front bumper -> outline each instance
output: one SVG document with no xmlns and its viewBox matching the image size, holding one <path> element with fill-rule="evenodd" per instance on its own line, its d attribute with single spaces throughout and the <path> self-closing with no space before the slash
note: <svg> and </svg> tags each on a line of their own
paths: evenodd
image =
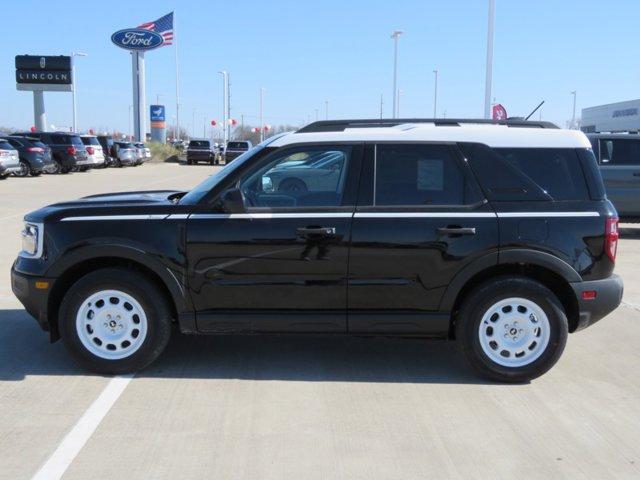
<svg viewBox="0 0 640 480">
<path fill-rule="evenodd" d="M 576 331 L 583 329 L 595 323 L 616 309 L 621 303 L 623 292 L 623 280 L 617 275 L 613 275 L 607 278 L 599 280 L 578 282 L 570 284 L 575 293 L 579 309 L 579 322 Z M 596 292 L 596 297 L 590 300 L 583 299 L 582 294 L 588 291 L 592 291 Z"/>
<path fill-rule="evenodd" d="M 28 313 L 34 317 L 42 329 L 46 331 L 50 330 L 47 305 L 48 305 L 49 294 L 53 287 L 54 279 L 29 275 L 16 271 L 15 266 L 11 269 L 11 285 L 13 293 L 23 305 Z M 47 288 L 36 288 L 36 282 L 47 282 Z"/>
</svg>

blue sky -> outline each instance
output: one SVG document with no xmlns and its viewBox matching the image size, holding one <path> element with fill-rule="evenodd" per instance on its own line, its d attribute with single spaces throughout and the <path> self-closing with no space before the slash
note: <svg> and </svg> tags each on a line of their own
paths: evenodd
<svg viewBox="0 0 640 480">
<path fill-rule="evenodd" d="M 483 113 L 487 17 L 487 0 L 303 1 L 171 1 L 50 2 L 25 0 L 2 5 L 4 40 L 0 48 L 0 64 L 4 65 L 0 82 L 0 126 L 26 128 L 33 124 L 32 93 L 15 91 L 14 60 L 15 54 L 65 54 L 80 50 L 90 56 L 77 60 L 78 120 L 80 129 L 127 129 L 131 89 L 130 54 L 109 42 L 113 31 L 153 20 L 173 10 L 176 14 L 181 76 L 181 125 L 191 127 L 195 107 L 198 136 L 205 120 L 221 119 L 222 106 L 220 69 L 230 70 L 232 86 L 232 118 L 244 114 L 246 123 L 257 123 L 260 87 L 265 87 L 265 120 L 272 124 L 301 124 L 314 119 L 316 108 L 323 119 L 325 99 L 329 101 L 330 118 L 378 117 L 380 94 L 384 95 L 386 117 L 391 113 L 393 45 L 389 35 L 395 29 L 405 30 L 399 45 L 399 88 L 404 91 L 401 101 L 401 117 L 431 117 L 433 112 L 433 68 L 440 70 L 438 116 L 479 118 Z M 578 113 L 582 107 L 640 97 L 640 3 L 636 0 L 589 1 L 567 0 L 496 0 L 496 24 L 493 96 L 506 107 L 509 115 L 525 115 L 543 98 L 542 118 L 562 124 L 571 117 L 572 90 L 578 90 Z M 147 53 L 147 102 L 155 103 L 157 93 L 166 107 L 169 122 L 175 114 L 174 52 L 171 46 Z M 46 93 L 48 123 L 63 127 L 71 124 L 71 95 L 67 93 Z"/>
</svg>

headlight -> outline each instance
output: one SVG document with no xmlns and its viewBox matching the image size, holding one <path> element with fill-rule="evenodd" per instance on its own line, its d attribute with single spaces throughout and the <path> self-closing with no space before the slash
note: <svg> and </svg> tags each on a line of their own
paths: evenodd
<svg viewBox="0 0 640 480">
<path fill-rule="evenodd" d="M 24 228 L 21 233 L 22 241 L 22 255 L 32 257 L 39 257 L 42 253 L 42 225 L 25 222 Z"/>
</svg>

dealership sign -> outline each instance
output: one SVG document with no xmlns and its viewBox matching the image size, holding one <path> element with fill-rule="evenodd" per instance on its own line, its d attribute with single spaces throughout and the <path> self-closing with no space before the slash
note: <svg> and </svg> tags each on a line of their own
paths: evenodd
<svg viewBox="0 0 640 480">
<path fill-rule="evenodd" d="M 120 30 L 112 34 L 111 39 L 114 44 L 123 49 L 140 51 L 151 50 L 161 46 L 164 42 L 162 35 L 151 30 L 136 28 Z"/>
<path fill-rule="evenodd" d="M 17 88 L 20 90 L 37 90 L 70 91 L 72 87 L 72 74 L 71 57 L 67 56 L 48 56 L 26 55 L 19 55 L 15 57 L 15 72 Z"/>
</svg>

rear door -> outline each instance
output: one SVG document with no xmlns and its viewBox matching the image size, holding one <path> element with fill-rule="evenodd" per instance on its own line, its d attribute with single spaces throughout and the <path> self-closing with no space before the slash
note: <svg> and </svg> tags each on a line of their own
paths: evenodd
<svg viewBox="0 0 640 480">
<path fill-rule="evenodd" d="M 599 164 L 607 195 L 614 205 L 620 216 L 640 216 L 640 139 L 628 138 L 605 138 L 599 139 Z"/>
<path fill-rule="evenodd" d="M 449 327 L 449 315 L 439 311 L 444 292 L 453 279 L 463 268 L 482 256 L 497 252 L 499 237 L 496 215 L 484 199 L 469 169 L 456 146 L 448 144 L 379 143 L 367 146 L 356 211 L 354 215 L 349 265 L 349 331 L 403 334 L 443 334 Z"/>
</svg>

